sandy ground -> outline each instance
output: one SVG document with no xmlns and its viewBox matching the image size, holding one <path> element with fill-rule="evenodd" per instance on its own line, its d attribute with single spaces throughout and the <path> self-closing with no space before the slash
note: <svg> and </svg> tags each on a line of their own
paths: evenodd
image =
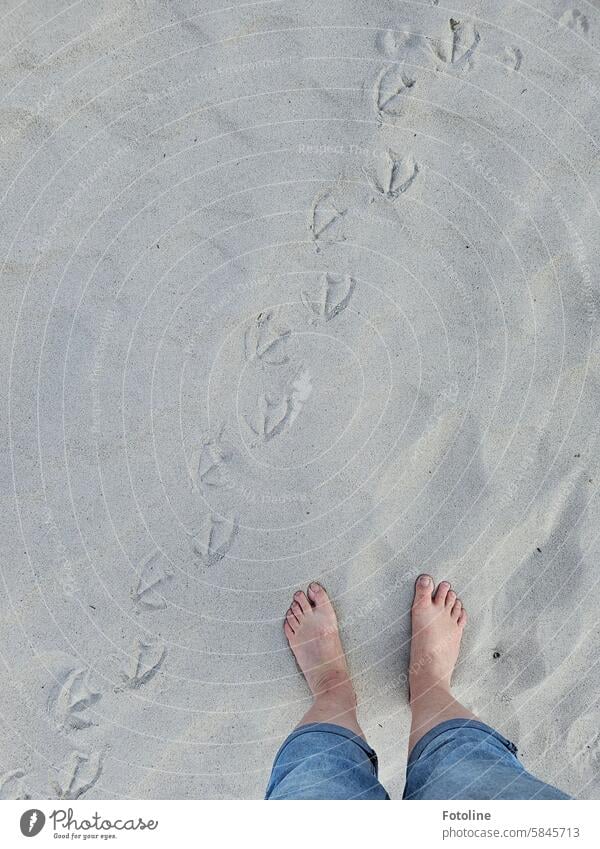
<svg viewBox="0 0 600 849">
<path fill-rule="evenodd" d="M 471 616 L 455 687 L 467 705 L 517 743 L 526 766 L 577 796 L 600 798 L 599 540 L 599 266 L 600 10 L 597 2 L 389 2 L 267 0 L 228 7 L 214 0 L 4 1 L 0 5 L 0 227 L 2 368 L 0 710 L 0 795 L 4 797 L 260 798 L 276 748 L 307 706 L 307 691 L 285 644 L 281 621 L 293 590 L 318 577 L 335 597 L 368 737 L 379 753 L 382 779 L 395 798 L 402 793 L 408 728 L 405 673 L 412 581 L 422 568 L 454 582 Z"/>
</svg>

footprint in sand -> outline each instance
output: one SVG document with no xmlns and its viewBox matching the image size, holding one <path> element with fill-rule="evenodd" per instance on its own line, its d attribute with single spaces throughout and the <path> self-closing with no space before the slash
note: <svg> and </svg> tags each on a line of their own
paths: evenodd
<svg viewBox="0 0 600 849">
<path fill-rule="evenodd" d="M 277 326 L 275 315 L 273 311 L 266 311 L 260 313 L 246 330 L 244 337 L 244 348 L 247 361 L 253 361 L 258 360 L 269 365 L 279 365 L 287 363 L 289 359 L 284 350 L 285 346 L 291 335 L 291 329 Z"/>
<path fill-rule="evenodd" d="M 376 49 L 390 59 L 396 60 L 402 56 L 404 57 L 413 50 L 418 50 L 422 42 L 422 38 L 418 32 L 390 28 L 385 30 L 381 30 L 376 37 Z"/>
<path fill-rule="evenodd" d="M 208 566 L 213 566 L 225 557 L 236 539 L 239 528 L 239 521 L 236 515 L 231 518 L 223 518 L 207 513 L 202 519 L 199 528 L 195 530 L 192 536 L 192 551 Z"/>
<path fill-rule="evenodd" d="M 428 45 L 433 55 L 437 61 L 450 68 L 457 70 L 467 70 L 472 66 L 474 55 L 480 40 L 479 32 L 475 28 L 471 21 L 461 21 L 450 18 L 449 23 L 449 31 L 442 37 L 429 40 Z"/>
<path fill-rule="evenodd" d="M 373 89 L 373 105 L 376 113 L 382 116 L 388 116 L 395 117 L 403 114 L 411 91 L 416 83 L 416 78 L 408 70 L 393 65 L 382 69 L 376 79 Z"/>
<path fill-rule="evenodd" d="M 323 279 L 320 297 L 314 299 L 307 292 L 302 292 L 301 297 L 303 304 L 312 315 L 323 321 L 328 322 L 336 318 L 348 307 L 357 282 L 348 274 L 340 278 L 325 272 Z"/>
<path fill-rule="evenodd" d="M 320 242 L 333 242 L 345 239 L 339 227 L 348 210 L 339 197 L 341 184 L 341 179 L 334 184 L 318 192 L 313 199 L 309 212 L 308 228 L 318 250 Z"/>
<path fill-rule="evenodd" d="M 163 595 L 164 587 L 173 575 L 172 571 L 168 568 L 166 559 L 161 551 L 155 551 L 143 561 L 138 582 L 133 594 L 133 600 L 140 609 L 154 611 L 166 609 L 167 603 Z"/>
<path fill-rule="evenodd" d="M 248 426 L 261 442 L 268 442 L 280 434 L 285 430 L 290 418 L 292 410 L 292 399 L 288 396 L 273 398 L 265 394 L 258 399 L 256 410 L 250 415 L 244 416 Z"/>
<path fill-rule="evenodd" d="M 131 689 L 138 689 L 152 679 L 158 672 L 165 658 L 167 652 L 165 644 L 161 640 L 137 639 L 134 643 L 130 654 L 127 658 L 121 671 L 124 687 Z"/>
<path fill-rule="evenodd" d="M 364 170 L 365 176 L 377 194 L 389 200 L 395 200 L 409 189 L 419 172 L 419 166 L 411 155 L 403 156 L 388 149 L 383 157 L 379 157 L 375 169 L 371 172 Z"/>
<path fill-rule="evenodd" d="M 51 709 L 59 728 L 66 730 L 80 730 L 96 724 L 89 709 L 101 699 L 101 693 L 90 686 L 89 679 L 89 670 L 83 667 L 77 667 L 70 670 L 59 679 L 59 684 L 53 697 Z"/>
<path fill-rule="evenodd" d="M 25 782 L 25 771 L 21 769 L 13 769 L 0 774 L 0 800 L 25 800 L 31 798 L 31 794 Z"/>
<path fill-rule="evenodd" d="M 517 46 L 506 46 L 502 55 L 501 60 L 509 72 L 514 72 L 519 71 L 522 63 L 523 57 L 522 51 Z"/>
<path fill-rule="evenodd" d="M 221 424 L 217 432 L 204 438 L 199 449 L 195 455 L 195 469 L 192 477 L 193 485 L 197 491 L 206 488 L 213 489 L 228 488 L 227 466 L 233 456 L 233 452 L 224 444 L 223 437 L 225 425 Z"/>
<path fill-rule="evenodd" d="M 58 799 L 73 800 L 80 798 L 95 785 L 102 771 L 102 754 L 97 751 L 86 753 L 74 751 L 63 766 L 58 767 L 50 773 L 50 781 L 52 789 Z"/>
<path fill-rule="evenodd" d="M 571 9 L 565 11 L 559 20 L 560 24 L 585 36 L 589 31 L 589 23 L 587 17 L 577 8 Z"/>
</svg>

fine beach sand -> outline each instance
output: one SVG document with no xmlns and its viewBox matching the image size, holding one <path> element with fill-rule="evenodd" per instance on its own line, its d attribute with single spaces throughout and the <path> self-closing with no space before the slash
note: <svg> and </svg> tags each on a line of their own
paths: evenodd
<svg viewBox="0 0 600 849">
<path fill-rule="evenodd" d="M 45 1 L 0 5 L 0 274 L 2 366 L 0 700 L 0 798 L 260 798 L 277 748 L 308 706 L 307 690 L 285 642 L 281 624 L 293 590 L 319 579 L 334 598 L 360 704 L 360 721 L 379 756 L 381 779 L 395 799 L 402 795 L 409 723 L 406 673 L 412 584 L 421 570 L 453 582 L 470 616 L 455 680 L 457 698 L 516 743 L 527 768 L 581 798 L 600 798 L 600 520 L 599 401 L 600 8 L 594 2 L 390 2 L 268 0 L 234 5 L 211 0 Z"/>
</svg>

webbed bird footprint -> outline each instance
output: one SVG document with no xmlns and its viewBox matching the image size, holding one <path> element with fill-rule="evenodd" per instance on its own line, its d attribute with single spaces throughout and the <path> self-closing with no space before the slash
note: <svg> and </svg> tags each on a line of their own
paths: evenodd
<svg viewBox="0 0 600 849">
<path fill-rule="evenodd" d="M 4 772 L 0 776 L 0 800 L 25 800 L 31 798 L 31 794 L 24 781 L 25 771 L 21 769 L 16 769 Z"/>
<path fill-rule="evenodd" d="M 132 646 L 131 654 L 127 657 L 121 672 L 121 676 L 126 687 L 133 689 L 137 689 L 152 679 L 161 667 L 166 655 L 166 646 L 161 640 L 147 640 L 137 639 Z"/>
<path fill-rule="evenodd" d="M 449 21 L 450 37 L 432 39 L 428 41 L 430 49 L 437 60 L 454 68 L 459 69 L 469 68 L 472 63 L 474 54 L 481 37 L 470 20 L 462 22 L 451 18 Z"/>
<path fill-rule="evenodd" d="M 363 171 L 376 192 L 391 200 L 395 200 L 411 186 L 419 171 L 419 165 L 415 161 L 412 156 L 402 157 L 390 150 L 387 150 L 384 157 L 380 157 L 374 172 Z"/>
<path fill-rule="evenodd" d="M 162 594 L 162 590 L 167 581 L 172 578 L 173 572 L 164 565 L 164 555 L 159 551 L 154 551 L 143 563 L 137 587 L 133 594 L 133 600 L 139 607 L 149 610 L 160 610 L 166 608 L 166 601 Z"/>
<path fill-rule="evenodd" d="M 55 794 L 58 799 L 74 800 L 79 798 L 92 788 L 99 778 L 102 768 L 102 755 L 98 752 L 92 752 L 88 754 L 76 751 L 72 753 L 68 760 L 63 766 L 57 768 L 50 776 L 50 782 Z"/>
<path fill-rule="evenodd" d="M 291 414 L 292 399 L 287 396 L 275 400 L 264 394 L 258 401 L 256 413 L 244 417 L 250 429 L 264 442 L 268 442 L 283 431 Z"/>
<path fill-rule="evenodd" d="M 395 59 L 411 50 L 418 48 L 421 40 L 419 34 L 408 31 L 393 29 L 389 29 L 378 32 L 376 39 L 376 45 L 377 49 L 391 59 Z"/>
<path fill-rule="evenodd" d="M 195 486 L 199 488 L 203 486 L 214 488 L 221 488 L 227 486 L 227 475 L 226 466 L 234 454 L 223 442 L 224 423 L 215 435 L 207 437 L 202 443 L 199 451 L 194 481 Z"/>
<path fill-rule="evenodd" d="M 395 66 L 383 67 L 377 78 L 373 90 L 374 108 L 377 113 L 392 116 L 400 115 L 405 107 L 407 95 L 417 81 L 403 68 Z"/>
<path fill-rule="evenodd" d="M 337 182 L 335 185 L 320 191 L 315 196 L 310 207 L 308 227 L 315 241 L 326 239 L 334 241 L 343 237 L 337 226 L 344 217 L 348 210 L 335 198 L 339 187 Z"/>
<path fill-rule="evenodd" d="M 332 320 L 342 313 L 348 306 L 353 294 L 356 285 L 355 281 L 349 274 L 340 279 L 326 272 L 323 279 L 322 291 L 319 298 L 313 298 L 307 292 L 302 292 L 301 299 L 306 308 L 316 317 L 327 322 Z"/>
<path fill-rule="evenodd" d="M 85 711 L 99 701 L 101 694 L 90 687 L 88 682 L 89 670 L 82 668 L 75 668 L 68 672 L 54 700 L 53 711 L 59 728 L 65 729 L 80 730 L 95 724 L 91 718 L 85 715 Z"/>
<path fill-rule="evenodd" d="M 246 331 L 244 337 L 244 346 L 247 360 L 258 359 L 272 365 L 288 363 L 289 357 L 281 351 L 291 334 L 291 330 L 287 328 L 283 329 L 276 326 L 273 312 L 261 312 Z"/>
<path fill-rule="evenodd" d="M 231 547 L 237 535 L 239 528 L 239 522 L 237 517 L 229 518 L 220 518 L 208 513 L 203 519 L 201 526 L 192 536 L 192 549 L 197 556 L 201 558 L 207 566 L 211 566 L 223 559 Z"/>
</svg>

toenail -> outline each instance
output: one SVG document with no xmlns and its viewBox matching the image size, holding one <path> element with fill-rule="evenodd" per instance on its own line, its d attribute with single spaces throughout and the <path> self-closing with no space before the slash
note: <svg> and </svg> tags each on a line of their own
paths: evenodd
<svg viewBox="0 0 600 849">
<path fill-rule="evenodd" d="M 311 590 L 314 592 L 319 592 L 321 588 L 319 584 L 315 583 L 311 583 Z"/>
<path fill-rule="evenodd" d="M 429 576 L 425 575 L 421 575 L 419 578 L 419 584 L 424 587 L 430 586 L 430 584 L 431 580 Z"/>
</svg>

